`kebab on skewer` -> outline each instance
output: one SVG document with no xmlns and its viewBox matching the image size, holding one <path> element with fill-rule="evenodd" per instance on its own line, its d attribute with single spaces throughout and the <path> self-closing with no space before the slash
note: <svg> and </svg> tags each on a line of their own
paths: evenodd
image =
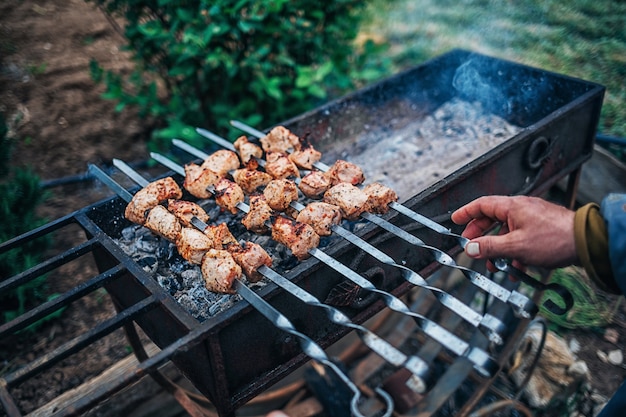
<svg viewBox="0 0 626 417">
<path fill-rule="evenodd" d="M 270 269 L 265 264 L 256 268 L 265 268 L 265 274 L 273 281 L 309 305 L 318 306 L 325 309 L 330 320 L 338 324 L 354 329 L 365 344 L 391 364 L 404 367 L 412 373 L 411 386 L 416 392 L 423 393 L 427 387 L 426 382 L 429 372 L 429 367 L 422 359 L 416 356 L 407 356 L 363 326 L 352 323 L 343 313 L 333 307 L 323 304 L 313 296 L 290 282 Z M 312 339 L 296 330 L 289 320 L 246 286 L 236 277 L 232 283 L 224 283 L 228 289 L 234 287 L 239 294 L 279 328 L 297 337 L 300 341 L 304 352 L 313 359 L 327 366 L 334 371 L 353 393 L 350 406 L 351 414 L 357 417 L 365 417 L 358 408 L 360 401 L 361 393 L 359 389 L 350 379 L 335 363 L 331 362 L 324 352 Z M 218 264 L 203 264 L 203 275 L 219 274 L 222 269 L 233 269 L 229 259 L 222 257 L 224 251 L 209 249 L 206 253 L 204 259 L 218 259 Z M 90 166 L 90 171 L 95 173 L 97 177 L 118 191 L 121 197 L 126 199 L 130 203 L 132 196 L 100 170 L 94 166 Z M 386 410 L 383 417 L 390 417 L 393 410 L 393 400 L 387 393 L 380 388 L 376 388 L 376 393 L 383 398 L 386 405 Z M 258 256 L 260 252 L 250 253 L 245 253 L 250 246 L 246 241 L 246 249 L 238 254 L 247 258 Z M 192 217 L 192 223 L 202 222 L 197 217 Z"/>
<path fill-rule="evenodd" d="M 459 355 L 467 356 L 475 365 L 476 369 L 485 376 L 491 376 L 497 367 L 495 362 L 486 353 L 479 349 L 470 346 L 465 342 L 430 320 L 420 314 L 410 311 L 406 305 L 392 295 L 376 288 L 368 281 L 363 279 L 352 271 L 334 260 L 315 248 L 310 248 L 309 253 L 315 256 L 346 276 L 365 289 L 378 293 L 383 297 L 385 304 L 393 310 L 409 316 L 413 317 L 424 332 L 438 341 L 454 352 Z M 235 277 L 233 281 L 238 291 L 244 291 L 243 295 L 249 294 L 247 288 Z M 211 256 L 205 256 L 203 259 L 214 258 Z M 245 298 L 252 302 L 246 295 Z M 414 372 L 415 376 L 419 374 Z"/>
<path fill-rule="evenodd" d="M 304 178 L 299 180 L 300 190 L 306 195 L 310 193 L 302 191 L 307 188 L 303 184 L 305 178 L 316 175 L 323 180 L 323 186 L 316 190 L 315 195 L 324 192 L 322 201 L 339 207 L 344 218 L 351 220 L 358 218 L 365 211 L 381 214 L 385 213 L 390 202 L 397 200 L 397 195 L 393 190 L 379 183 L 370 184 L 362 190 L 352 184 L 363 181 L 362 170 L 353 164 L 339 160 L 331 167 L 328 175 L 319 171 L 313 171 Z M 267 203 L 273 211 L 285 211 L 292 202 L 298 199 L 297 187 L 294 181 L 284 178 L 268 181 L 263 191 Z M 186 183 L 198 183 L 201 181 L 186 178 L 190 173 L 189 165 L 185 166 Z M 243 184 L 242 190 L 246 191 L 257 190 L 262 184 L 251 186 Z M 251 168 L 248 172 L 262 173 L 254 169 L 259 166 L 255 160 L 250 160 Z M 242 169 L 238 169 L 230 172 L 236 180 Z M 236 202 L 241 201 L 241 196 L 239 199 L 226 207 L 231 211 Z M 314 224 L 316 219 L 311 219 L 311 214 L 306 217 L 302 217 L 310 220 L 310 224 Z M 210 191 L 202 190 L 201 196 L 207 196 Z M 214 175 L 200 174 L 206 177 L 216 178 Z M 217 167 L 223 172 L 228 167 Z M 213 185 L 209 180 L 202 185 Z M 263 225 L 255 228 L 255 230 L 263 229 Z M 237 182 L 242 183 L 241 179 Z M 316 209 L 316 213 L 320 210 Z"/>
<path fill-rule="evenodd" d="M 324 201 L 333 203 L 340 208 L 343 216 L 348 219 L 354 219 L 362 215 L 367 219 L 375 218 L 380 226 L 385 228 L 393 226 L 375 216 L 371 216 L 369 212 L 379 214 L 386 213 L 391 205 L 395 203 L 398 198 L 396 193 L 388 187 L 378 183 L 371 184 L 362 190 L 348 183 L 339 183 L 329 189 L 324 195 Z M 498 291 L 489 286 L 482 285 L 477 274 L 457 265 L 449 256 L 442 251 L 428 246 L 410 234 L 408 237 L 400 236 L 417 246 L 425 248 L 433 252 L 438 262 L 459 269 L 468 274 L 470 279 L 482 288 L 491 293 Z M 493 341 L 501 342 L 500 331 L 503 323 L 486 316 L 482 318 L 473 311 L 465 309 L 468 314 L 462 316 L 477 327 L 482 326 L 486 327 Z M 408 276 L 404 276 L 407 280 L 415 285 L 425 286 L 425 281 Z M 506 302 L 518 303 L 512 299 L 513 295 L 504 296 L 498 292 L 499 298 Z M 351 236 L 347 236 L 343 231 L 339 234 L 351 241 L 356 240 Z M 385 263 L 394 262 L 390 259 L 384 261 L 386 254 L 378 257 Z M 328 226 L 332 230 L 341 231 L 334 223 Z M 440 300 L 447 305 L 447 301 Z M 449 307 L 454 309 L 452 303 Z M 468 315 L 473 315 L 471 320 Z M 515 303 L 513 307 L 519 307 Z M 430 288 L 434 291 L 437 289 Z"/>
<path fill-rule="evenodd" d="M 191 217 L 206 223 L 208 216 L 200 206 L 193 202 L 168 199 L 168 208 L 162 204 L 169 195 L 182 196 L 182 192 L 178 186 L 171 178 L 152 182 L 138 192 L 129 203 L 125 212 L 130 214 L 129 220 L 144 226 L 156 234 L 175 244 L 180 255 L 190 263 L 199 265 L 207 287 L 210 291 L 231 293 L 234 280 L 244 274 L 250 282 L 256 282 L 262 278 L 257 271 L 261 265 L 271 266 L 271 258 L 263 248 L 253 242 L 245 242 L 243 247 L 238 243 L 225 224 L 208 225 L 202 232 L 191 226 Z M 146 218 L 137 216 L 139 207 Z"/>
<path fill-rule="evenodd" d="M 316 248 L 319 243 L 319 236 L 313 231 L 311 226 L 279 215 L 272 224 L 272 237 L 290 248 L 295 256 L 300 260 L 304 259 L 311 255 L 315 255 L 319 259 L 332 266 L 359 285 L 369 290 L 381 294 L 389 307 L 403 313 L 414 317 L 426 333 L 441 341 L 451 336 L 440 334 L 441 329 L 433 333 L 432 329 L 433 323 L 419 314 L 415 313 L 404 307 L 397 306 L 395 297 L 386 292 L 379 290 L 368 282 L 357 277 L 323 253 Z M 399 267 L 404 271 L 403 275 L 409 282 L 433 291 L 438 297 L 441 303 L 454 311 L 477 328 L 485 327 L 493 341 L 501 343 L 502 339 L 499 333 L 503 325 L 492 317 L 482 316 L 441 289 L 428 285 L 426 281 L 414 272 L 407 268 L 397 264 L 391 258 L 342 228 L 333 228 L 343 236 L 363 249 L 367 246 L 371 250 L 369 253 L 380 259 L 385 263 Z M 183 169 L 167 159 L 153 153 L 154 158 L 177 171 L 184 171 Z M 222 272 L 218 268 L 207 269 L 207 273 Z M 224 291 L 219 282 L 213 286 Z M 459 346 L 464 345 L 462 341 L 458 340 Z M 475 362 L 479 368 L 484 365 Z M 205 257 L 209 260 L 213 258 L 204 256 L 203 264 Z M 232 282 L 239 282 L 234 277 Z M 467 353 L 466 348 L 462 350 Z M 457 353 L 461 353 L 460 349 Z"/>
<path fill-rule="evenodd" d="M 495 284 L 478 272 L 459 265 L 448 255 L 444 251 L 427 245 L 422 241 L 378 217 L 365 212 L 362 217 L 396 234 L 404 240 L 417 247 L 424 248 L 432 252 L 438 263 L 460 270 L 473 284 L 500 300 L 511 305 L 518 316 L 528 318 L 533 317 L 539 309 L 532 300 L 516 291 L 509 291 L 499 285 Z M 380 206 L 379 212 L 383 213 L 391 208 L 430 229 L 440 234 L 452 237 L 464 248 L 467 243 L 467 239 L 453 232 L 442 225 L 430 219 L 395 201 L 391 201 L 385 206 Z M 232 125 L 259 138 L 267 135 L 238 121 L 231 121 Z M 314 165 L 322 171 L 328 171 L 328 167 L 320 163 Z M 214 138 L 205 135 L 205 131 L 197 129 L 200 134 L 214 140 Z"/>
</svg>

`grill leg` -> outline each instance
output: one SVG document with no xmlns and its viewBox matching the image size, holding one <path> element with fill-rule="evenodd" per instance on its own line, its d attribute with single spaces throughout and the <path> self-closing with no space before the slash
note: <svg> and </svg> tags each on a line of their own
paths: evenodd
<svg viewBox="0 0 626 417">
<path fill-rule="evenodd" d="M 565 205 L 571 209 L 574 209 L 576 201 L 577 191 L 581 175 L 582 170 L 582 166 L 579 166 L 576 170 L 569 174 L 567 183 L 567 187 L 565 191 Z"/>
</svg>

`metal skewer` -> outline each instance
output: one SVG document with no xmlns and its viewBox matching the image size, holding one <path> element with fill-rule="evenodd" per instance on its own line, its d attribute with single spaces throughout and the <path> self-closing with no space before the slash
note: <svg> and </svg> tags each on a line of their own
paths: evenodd
<svg viewBox="0 0 626 417">
<path fill-rule="evenodd" d="M 407 233 L 398 236 L 409 243 L 428 250 L 435 255 L 435 260 L 443 265 L 458 269 L 475 285 L 501 301 L 510 304 L 517 316 L 524 318 L 533 318 L 539 311 L 535 303 L 526 296 L 516 291 L 510 291 L 501 286 L 478 272 L 458 265 L 455 261 L 441 250 L 426 245 L 420 240 Z M 430 229 L 444 235 L 454 237 L 464 249 L 469 240 L 455 233 L 436 222 L 396 202 L 390 202 L 389 207 Z M 258 138 L 264 137 L 265 133 L 233 119 L 231 125 Z M 390 231 L 386 226 L 392 224 L 381 218 L 368 213 L 363 213 L 361 217 L 374 222 Z M 315 166 L 322 171 L 327 171 L 328 167 Z"/>
<path fill-rule="evenodd" d="M 364 289 L 381 295 L 387 306 L 397 312 L 412 317 L 423 331 L 442 345 L 459 356 L 465 356 L 474 363 L 476 369 L 482 376 L 491 376 L 498 368 L 497 363 L 482 349 L 472 346 L 436 323 L 422 315 L 411 311 L 402 301 L 388 292 L 378 289 L 369 281 L 317 248 L 309 249 L 309 254 L 332 268 Z M 152 152 L 150 157 L 181 175 L 185 175 L 184 168 L 160 154 Z M 237 207 L 246 213 L 250 210 L 248 204 L 241 203 Z"/>
<path fill-rule="evenodd" d="M 351 322 L 348 317 L 336 308 L 322 303 L 315 297 L 267 266 L 263 265 L 257 271 L 264 276 L 307 304 L 325 309 L 328 318 L 335 323 L 354 329 L 362 340 L 369 348 L 391 364 L 400 367 L 404 367 L 413 374 L 409 382 L 410 386 L 418 393 L 426 392 L 427 385 L 426 380 L 430 370 L 426 362 L 416 356 L 408 357 L 386 341 L 364 327 Z M 119 159 L 114 159 L 113 162 L 116 167 L 139 185 L 145 187 L 149 182 L 127 164 Z M 194 215 L 190 222 L 203 233 L 209 226 Z M 116 183 L 116 189 L 124 189 Z M 107 184 L 111 184 L 112 179 L 108 178 Z"/>
<path fill-rule="evenodd" d="M 296 336 L 304 353 L 311 358 L 333 370 L 353 393 L 351 401 L 351 411 L 354 416 L 365 417 L 359 410 L 359 403 L 363 394 L 356 385 L 335 363 L 330 360 L 322 348 L 310 338 L 296 329 L 286 316 L 281 313 L 245 285 L 238 277 L 234 283 L 235 290 L 240 295 L 278 328 Z M 108 186 L 128 203 L 132 200 L 132 195 L 95 165 L 89 165 L 89 172 Z M 119 168 L 139 185 L 144 187 L 150 183 L 121 160 L 115 160 L 114 165 Z M 384 417 L 390 417 L 393 411 L 393 401 L 388 393 L 379 388 L 375 388 L 376 393 L 383 399 L 386 406 Z M 422 372 L 427 371 L 428 367 L 420 359 L 413 357 L 409 364 L 414 366 Z M 425 385 L 419 385 L 424 382 L 418 379 L 413 381 L 419 389 L 425 389 Z M 408 358 L 400 353 L 403 357 L 393 357 L 396 361 L 404 358 L 407 363 Z M 376 335 L 367 340 L 382 341 Z M 427 368 L 422 370 L 421 365 Z"/>
<path fill-rule="evenodd" d="M 506 330 L 506 326 L 494 316 L 488 314 L 483 316 L 456 298 L 440 288 L 432 286 L 419 274 L 403 265 L 398 264 L 393 259 L 353 233 L 338 225 L 331 225 L 332 231 L 361 249 L 373 257 L 386 264 L 401 270 L 401 276 L 408 282 L 432 292 L 442 305 L 449 309 L 473 326 L 485 332 L 491 342 L 502 345 L 503 340 L 502 336 Z M 201 159 L 206 159 L 209 155 L 181 140 L 173 139 L 173 144 L 178 147 Z M 229 150 L 235 151 L 234 145 L 226 140 L 206 130 L 202 131 L 211 135 L 211 140 L 219 139 L 217 143 Z M 298 211 L 304 210 L 305 206 L 298 202 L 292 201 L 289 206 Z M 445 254 L 450 260 L 445 265 L 455 264 L 451 257 Z M 173 165 L 168 167 L 174 169 Z"/>
</svg>

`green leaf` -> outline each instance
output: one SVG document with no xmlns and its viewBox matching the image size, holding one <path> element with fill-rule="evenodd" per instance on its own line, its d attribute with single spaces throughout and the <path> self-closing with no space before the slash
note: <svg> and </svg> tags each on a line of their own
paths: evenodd
<svg viewBox="0 0 626 417">
<path fill-rule="evenodd" d="M 282 100 L 283 98 L 283 94 L 280 88 L 281 84 L 281 82 L 280 78 L 276 77 L 275 77 L 271 79 L 266 83 L 265 90 L 269 96 L 277 100 Z"/>
<path fill-rule="evenodd" d="M 184 7 L 180 7 L 176 8 L 176 14 L 180 20 L 187 22 L 191 22 L 195 19 L 195 15 L 191 10 L 183 8 Z"/>
<path fill-rule="evenodd" d="M 321 85 L 317 84 L 313 84 L 308 87 L 307 91 L 313 96 L 321 99 L 326 98 L 327 93 L 326 92 L 326 91 Z"/>
</svg>

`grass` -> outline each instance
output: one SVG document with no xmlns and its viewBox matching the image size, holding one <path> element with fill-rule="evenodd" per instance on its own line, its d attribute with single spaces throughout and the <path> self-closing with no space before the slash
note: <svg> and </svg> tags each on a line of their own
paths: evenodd
<svg viewBox="0 0 626 417">
<path fill-rule="evenodd" d="M 533 1 L 506 1 L 468 0 L 464 1 L 410 0 L 372 0 L 369 5 L 370 18 L 363 27 L 361 36 L 389 45 L 386 54 L 393 64 L 393 71 L 399 71 L 455 48 L 466 49 L 602 84 L 607 88 L 598 131 L 609 136 L 626 137 L 626 3 L 607 0 Z"/>
</svg>

